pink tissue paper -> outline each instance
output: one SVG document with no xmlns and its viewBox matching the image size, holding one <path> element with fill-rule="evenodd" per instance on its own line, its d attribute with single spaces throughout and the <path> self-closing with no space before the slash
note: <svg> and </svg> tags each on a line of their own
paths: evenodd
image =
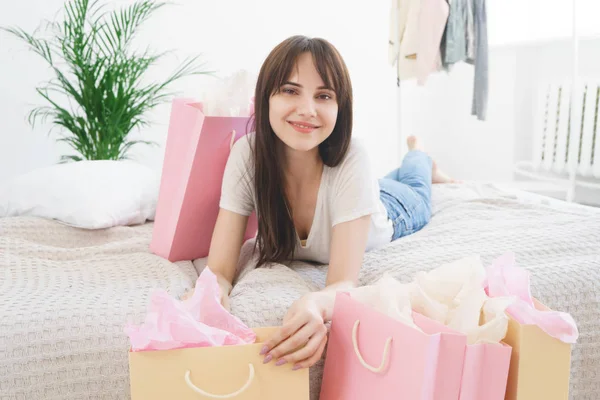
<svg viewBox="0 0 600 400">
<path fill-rule="evenodd" d="M 219 298 L 220 290 L 216 277 L 207 266 L 197 280 L 195 290 L 191 298 L 181 301 L 170 296 L 165 290 L 159 289 L 152 293 L 148 312 L 144 323 L 139 326 L 129 325 L 124 329 L 130 339 L 132 351 L 168 350 L 173 349 L 245 344 L 254 343 L 256 339 L 255 333 L 240 320 L 228 312 L 220 303 Z"/>
<path fill-rule="evenodd" d="M 507 253 L 494 261 L 491 266 L 487 268 L 487 277 L 484 287 L 489 297 L 514 296 L 514 301 L 505 311 L 518 322 L 522 324 L 534 324 L 538 326 L 549 335 L 567 343 L 575 343 L 578 337 L 578 330 L 575 322 L 570 314 L 553 310 L 543 311 L 535 308 L 530 289 L 529 273 L 523 268 L 517 267 L 514 253 Z"/>
</svg>

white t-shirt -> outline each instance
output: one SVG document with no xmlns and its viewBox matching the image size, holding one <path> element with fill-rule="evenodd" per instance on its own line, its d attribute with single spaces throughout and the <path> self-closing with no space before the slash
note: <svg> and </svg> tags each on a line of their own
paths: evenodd
<svg viewBox="0 0 600 400">
<path fill-rule="evenodd" d="M 305 243 L 297 242 L 294 258 L 298 260 L 308 260 L 328 264 L 330 259 L 330 245 L 333 225 L 353 220 L 371 214 L 371 223 L 367 245 L 367 251 L 390 242 L 393 234 L 393 226 L 387 216 L 387 212 L 379 196 L 379 182 L 372 174 L 368 155 L 366 151 L 357 141 L 353 139 L 344 160 L 335 168 L 324 166 L 312 225 Z M 255 210 L 255 199 L 252 179 L 253 173 L 250 144 L 254 137 L 252 133 L 247 138 L 243 137 L 235 143 L 231 151 L 224 173 L 220 203 L 221 208 L 243 215 L 248 216 Z"/>
</svg>

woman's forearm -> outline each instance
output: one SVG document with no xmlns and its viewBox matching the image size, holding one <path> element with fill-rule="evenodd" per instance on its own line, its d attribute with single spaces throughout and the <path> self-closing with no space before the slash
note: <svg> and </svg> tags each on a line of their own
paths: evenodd
<svg viewBox="0 0 600 400">
<path fill-rule="evenodd" d="M 325 322 L 330 322 L 333 316 L 333 312 L 335 301 L 336 294 L 340 291 L 346 291 L 356 287 L 355 283 L 351 281 L 343 281 L 331 284 L 327 286 L 323 289 L 317 292 L 311 293 L 316 297 L 321 309 L 323 318 Z"/>
</svg>

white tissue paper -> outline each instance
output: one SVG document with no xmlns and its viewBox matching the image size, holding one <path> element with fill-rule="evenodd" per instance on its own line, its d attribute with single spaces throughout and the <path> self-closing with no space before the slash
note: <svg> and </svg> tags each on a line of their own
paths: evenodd
<svg viewBox="0 0 600 400">
<path fill-rule="evenodd" d="M 252 74 L 245 70 L 239 70 L 231 75 L 224 78 L 218 78 L 205 86 L 199 98 L 203 105 L 203 111 L 205 115 L 210 116 L 245 117 L 254 113 L 254 94 L 256 82 L 256 77 Z"/>
<path fill-rule="evenodd" d="M 349 291 L 352 298 L 369 305 L 383 313 L 417 329 L 412 319 L 412 310 L 443 324 L 466 335 L 468 344 L 487 343 L 497 343 L 505 337 L 508 325 L 508 317 L 504 311 L 514 301 L 514 297 L 504 297 L 488 298 L 483 285 L 486 273 L 479 256 L 465 258 L 441 266 L 428 272 L 419 272 L 411 283 L 403 284 L 390 276 L 385 276 L 373 285 L 353 289 Z"/>
<path fill-rule="evenodd" d="M 479 256 L 470 256 L 441 266 L 429 272 L 419 272 L 412 284 L 411 297 L 412 309 L 428 317 L 443 323 L 453 329 L 467 335 L 468 343 L 497 343 L 505 337 L 508 324 L 508 317 L 504 311 L 515 299 L 511 297 L 500 297 L 491 299 L 486 294 L 484 288 L 484 282 L 486 278 L 486 271 Z"/>
<path fill-rule="evenodd" d="M 419 329 L 413 322 L 412 316 L 409 286 L 402 283 L 385 273 L 375 285 L 358 287 L 349 291 L 350 297 L 359 302 L 370 305 L 379 311 L 408 325 L 413 327 Z"/>
</svg>

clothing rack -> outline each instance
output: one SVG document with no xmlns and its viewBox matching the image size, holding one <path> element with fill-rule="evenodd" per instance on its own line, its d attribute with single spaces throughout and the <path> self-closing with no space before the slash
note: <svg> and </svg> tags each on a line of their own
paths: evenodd
<svg viewBox="0 0 600 400">
<path fill-rule="evenodd" d="M 473 65 L 475 71 L 471 115 L 482 121 L 486 119 L 488 83 L 488 49 L 486 0 L 455 0 L 454 7 L 446 0 L 435 0 L 427 4 L 427 9 L 415 13 L 408 0 L 391 0 L 390 20 L 389 53 L 391 64 L 396 66 L 396 105 L 398 110 L 402 109 L 401 80 L 415 80 L 419 86 L 425 85 L 428 75 L 435 72 L 449 72 L 455 64 L 464 62 Z M 400 133 L 399 153 L 404 155 L 405 145 L 402 136 L 402 122 L 400 110 L 397 114 L 397 129 Z M 433 46 L 438 46 L 438 54 L 434 55 Z"/>
</svg>

